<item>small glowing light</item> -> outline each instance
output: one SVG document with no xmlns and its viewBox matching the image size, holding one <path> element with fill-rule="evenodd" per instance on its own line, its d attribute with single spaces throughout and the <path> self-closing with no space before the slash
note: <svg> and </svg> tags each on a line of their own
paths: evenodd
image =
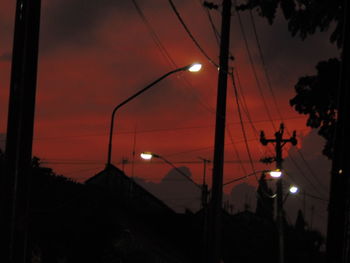
<svg viewBox="0 0 350 263">
<path fill-rule="evenodd" d="M 299 190 L 299 188 L 297 186 L 293 185 L 289 188 L 290 193 L 294 194 L 298 192 Z"/>
<path fill-rule="evenodd" d="M 154 157 L 153 156 L 151 152 L 142 152 L 140 155 L 142 159 L 146 160 L 150 160 Z"/>
<path fill-rule="evenodd" d="M 343 172 L 343 170 L 341 169 L 337 172 L 340 174 L 344 173 Z"/>
<path fill-rule="evenodd" d="M 201 70 L 202 66 L 200 63 L 195 63 L 191 65 L 188 69 L 190 72 L 197 72 Z"/>
<path fill-rule="evenodd" d="M 282 176 L 282 172 L 278 169 L 276 170 L 270 171 L 270 176 L 274 178 L 280 178 Z"/>
</svg>

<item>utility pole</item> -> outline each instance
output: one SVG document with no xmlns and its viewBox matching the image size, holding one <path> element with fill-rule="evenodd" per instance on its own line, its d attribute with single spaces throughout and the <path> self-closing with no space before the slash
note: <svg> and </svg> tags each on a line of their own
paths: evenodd
<svg viewBox="0 0 350 263">
<path fill-rule="evenodd" d="M 211 199 L 209 205 L 209 211 L 208 238 L 206 239 L 208 242 L 208 251 L 207 262 L 214 263 L 219 263 L 221 259 L 221 252 L 222 210 L 222 199 L 223 177 L 224 153 L 225 124 L 226 118 L 226 106 L 227 86 L 228 64 L 230 32 L 231 10 L 231 0 L 223 0 L 222 9 L 221 35 L 220 48 L 220 62 L 218 82 L 216 118 L 215 135 L 214 152 Z"/>
<path fill-rule="evenodd" d="M 350 19 L 349 21 L 350 10 L 349 1 L 343 0 L 343 14 L 344 18 L 343 31 L 343 37 L 340 73 L 340 80 L 337 89 L 339 91 L 337 105 L 337 121 L 334 136 L 334 146 L 333 150 L 330 189 L 330 194 L 328 210 L 327 245 L 327 263 L 348 263 L 350 260 L 350 161 L 349 149 L 350 143 L 350 124 L 349 120 L 350 112 L 349 102 L 350 96 L 350 52 L 349 48 L 350 42 Z"/>
<path fill-rule="evenodd" d="M 202 235 L 202 262 L 206 262 L 208 247 L 207 237 L 208 237 L 207 231 L 208 229 L 208 194 L 209 194 L 208 190 L 208 186 L 206 182 L 206 169 L 207 163 L 210 163 L 210 160 L 201 157 L 197 157 L 203 161 L 203 177 L 201 193 L 201 206 L 203 215 L 203 219 L 202 230 L 203 231 Z"/>
<path fill-rule="evenodd" d="M 0 254 L 1 262 L 10 263 L 22 263 L 26 262 L 28 211 L 28 202 L 29 186 L 31 170 L 32 146 L 36 87 L 38 52 L 40 18 L 41 0 L 17 0 L 16 7 L 14 37 L 13 43 L 11 79 L 7 131 L 5 158 L 5 171 L 0 176 L 0 192 L 1 196 L 0 203 L 1 243 Z"/>
<path fill-rule="evenodd" d="M 206 170 L 207 163 L 210 163 L 211 161 L 207 159 L 201 157 L 197 157 L 203 161 L 203 173 L 202 188 L 201 203 L 202 209 L 205 209 L 207 207 L 208 199 L 208 186 L 206 182 Z"/>
<path fill-rule="evenodd" d="M 279 259 L 279 263 L 284 263 L 284 229 L 283 198 L 283 175 L 277 180 L 277 223 L 278 237 Z M 275 139 L 266 139 L 263 131 L 261 131 L 260 138 L 260 142 L 265 146 L 269 143 L 275 143 L 275 147 L 276 157 L 275 155 L 276 168 L 282 171 L 282 164 L 283 160 L 282 155 L 282 149 L 285 144 L 289 142 L 293 145 L 297 144 L 296 136 L 296 132 L 294 130 L 291 139 L 283 139 L 284 126 L 282 122 L 280 125 L 280 130 L 275 133 Z"/>
</svg>

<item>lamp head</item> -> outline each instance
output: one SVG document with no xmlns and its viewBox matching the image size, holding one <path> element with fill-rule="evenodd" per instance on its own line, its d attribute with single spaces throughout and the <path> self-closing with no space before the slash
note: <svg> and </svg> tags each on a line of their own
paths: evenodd
<svg viewBox="0 0 350 263">
<path fill-rule="evenodd" d="M 270 176 L 274 178 L 280 178 L 282 175 L 282 173 L 280 169 L 275 169 L 277 170 L 270 171 Z"/>
<path fill-rule="evenodd" d="M 202 66 L 202 64 L 198 63 L 194 63 L 190 65 L 189 65 L 187 70 L 191 72 L 197 72 L 201 70 Z"/>
<path fill-rule="evenodd" d="M 299 188 L 295 185 L 291 185 L 289 189 L 289 192 L 292 194 L 296 194 L 299 190 Z"/>
<path fill-rule="evenodd" d="M 146 151 L 147 152 L 142 152 L 140 155 L 141 158 L 145 160 L 151 160 L 153 158 L 163 158 L 158 155 L 154 153 Z"/>
<path fill-rule="evenodd" d="M 140 155 L 141 158 L 145 160 L 151 160 L 153 158 L 153 154 L 150 152 L 142 152 Z"/>
</svg>

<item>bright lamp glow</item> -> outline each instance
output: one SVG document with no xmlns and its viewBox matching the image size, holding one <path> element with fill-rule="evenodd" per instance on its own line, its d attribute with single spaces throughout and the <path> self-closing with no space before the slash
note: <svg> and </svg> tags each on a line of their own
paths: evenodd
<svg viewBox="0 0 350 263">
<path fill-rule="evenodd" d="M 282 176 L 282 172 L 278 169 L 276 170 L 270 171 L 270 176 L 274 178 L 280 178 Z"/>
<path fill-rule="evenodd" d="M 142 152 L 140 155 L 142 159 L 147 160 L 151 160 L 153 158 L 153 154 L 150 152 Z"/>
<path fill-rule="evenodd" d="M 290 193 L 294 194 L 298 192 L 299 190 L 297 186 L 293 185 L 289 188 Z"/>
<path fill-rule="evenodd" d="M 197 72 L 201 70 L 202 66 L 200 63 L 195 63 L 191 65 L 188 69 L 188 71 L 193 72 Z"/>
</svg>

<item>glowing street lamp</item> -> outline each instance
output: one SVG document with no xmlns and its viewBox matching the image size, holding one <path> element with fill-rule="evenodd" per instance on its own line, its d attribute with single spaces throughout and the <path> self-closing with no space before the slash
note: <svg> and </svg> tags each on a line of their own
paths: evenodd
<svg viewBox="0 0 350 263">
<path fill-rule="evenodd" d="M 197 72 L 201 70 L 202 66 L 200 63 L 194 63 L 190 65 L 187 70 L 191 72 Z"/>
<path fill-rule="evenodd" d="M 282 173 L 280 169 L 277 169 L 269 172 L 271 177 L 276 178 L 280 178 L 282 175 Z"/>
<path fill-rule="evenodd" d="M 296 194 L 299 190 L 299 188 L 295 185 L 291 185 L 289 189 L 289 192 L 292 194 Z"/>
<path fill-rule="evenodd" d="M 140 155 L 141 158 L 145 160 L 150 160 L 154 157 L 152 153 L 150 152 L 142 152 Z"/>
<path fill-rule="evenodd" d="M 109 136 L 108 148 L 107 161 L 107 167 L 111 165 L 111 160 L 112 144 L 112 140 L 114 124 L 114 119 L 116 111 L 121 107 L 141 94 L 152 87 L 156 84 L 170 75 L 171 75 L 177 72 L 183 71 L 196 72 L 200 71 L 200 70 L 202 66 L 200 63 L 193 63 L 191 64 L 171 71 L 165 74 L 156 80 L 127 99 L 121 103 L 116 106 L 112 112 L 110 129 Z"/>
</svg>

